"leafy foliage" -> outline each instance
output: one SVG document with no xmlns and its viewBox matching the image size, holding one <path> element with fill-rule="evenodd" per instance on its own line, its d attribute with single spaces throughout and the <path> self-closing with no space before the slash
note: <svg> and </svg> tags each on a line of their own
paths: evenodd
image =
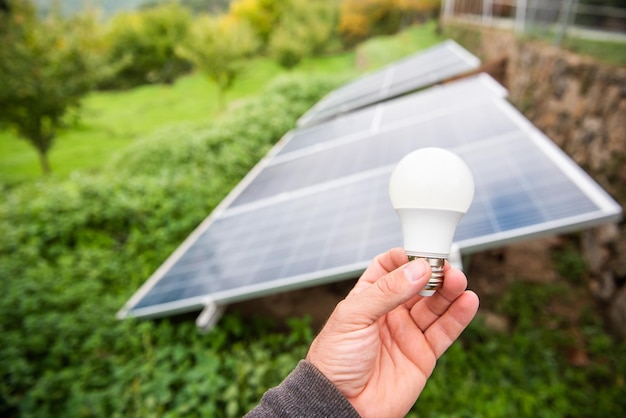
<svg viewBox="0 0 626 418">
<path fill-rule="evenodd" d="M 255 32 L 256 36 L 260 39 L 262 48 L 266 45 L 276 24 L 280 18 L 284 7 L 287 2 L 283 0 L 233 0 L 230 6 L 229 15 L 234 19 L 247 22 Z"/>
<path fill-rule="evenodd" d="M 566 303 L 572 290 L 562 284 L 547 285 L 517 282 L 502 296 L 499 313 L 508 316 L 514 325 L 508 332 L 498 332 L 490 329 L 479 316 L 462 335 L 461 340 L 453 345 L 440 360 L 424 391 L 409 416 L 414 417 L 500 417 L 507 416 L 530 417 L 556 417 L 617 416 L 626 409 L 626 401 L 622 395 L 626 381 L 626 346 L 608 336 L 602 329 L 602 322 L 597 315 L 587 312 L 576 325 L 559 313 L 546 308 L 554 300 Z M 581 349 L 588 358 L 588 364 L 572 365 L 568 356 Z M 582 329 L 582 335 L 578 335 L 573 329 Z"/>
<path fill-rule="evenodd" d="M 47 156 L 59 129 L 64 126 L 68 112 L 79 107 L 80 101 L 91 89 L 96 80 L 95 61 L 90 50 L 94 23 L 90 16 L 83 16 L 68 20 L 64 20 L 55 15 L 41 21 L 36 15 L 35 11 L 24 2 L 12 2 L 10 13 L 0 13 L 0 41 L 2 45 L 0 52 L 0 121 L 14 129 L 20 137 L 32 144 L 37 150 L 44 173 L 51 172 Z"/>
<path fill-rule="evenodd" d="M 285 6 L 277 26 L 272 31 L 268 47 L 269 53 L 275 57 L 282 67 L 291 68 L 298 64 L 302 58 L 321 53 L 328 45 L 334 31 L 338 11 L 335 0 L 320 0 L 312 3 L 305 0 L 290 0 Z"/>
<path fill-rule="evenodd" d="M 347 43 L 352 45 L 374 35 L 394 33 L 401 28 L 401 12 L 394 1 L 378 0 L 344 0 L 341 6 L 341 12 L 338 30 L 340 34 L 344 37 Z"/>
<path fill-rule="evenodd" d="M 106 37 L 106 56 L 112 73 L 99 84 L 100 88 L 127 88 L 148 83 L 171 83 L 179 76 L 190 70 L 190 63 L 174 53 L 176 46 L 185 39 L 189 27 L 192 21 L 191 16 L 187 10 L 176 3 L 168 3 L 139 11 L 122 13 L 115 16 L 108 25 Z"/>
<path fill-rule="evenodd" d="M 574 283 L 582 284 L 587 273 L 588 268 L 584 258 L 576 248 L 573 242 L 568 242 L 564 247 L 559 249 L 553 253 L 553 257 L 556 269 L 560 275 Z"/>
<path fill-rule="evenodd" d="M 250 57 L 258 49 L 258 41 L 253 31 L 245 21 L 227 17 L 217 18 L 207 15 L 196 18 L 187 40 L 176 49 L 178 55 L 194 63 L 195 67 L 217 84 L 220 92 L 220 103 L 224 103 L 224 94 L 232 85 L 240 73 L 245 69 L 245 65 Z"/>
<path fill-rule="evenodd" d="M 299 331 L 296 337 L 275 332 L 272 328 L 227 317 L 218 330 L 206 337 L 197 334 L 192 320 L 174 324 L 170 321 L 151 322 L 115 321 L 115 313 L 135 289 L 144 281 L 283 133 L 293 125 L 294 119 L 332 87 L 332 81 L 291 78 L 276 81 L 264 94 L 210 126 L 183 129 L 156 134 L 118 158 L 110 172 L 97 176 L 76 176 L 62 183 L 49 179 L 10 190 L 0 204 L 0 292 L 0 330 L 3 340 L 0 350 L 0 413 L 4 416 L 70 417 L 87 416 L 239 416 L 258 402 L 261 393 L 284 377 L 303 354 L 312 334 Z M 172 159 L 168 152 L 178 151 Z"/>
<path fill-rule="evenodd" d="M 425 21 L 437 15 L 441 6 L 440 0 L 394 0 L 390 1 L 380 0 L 343 0 L 341 7 L 341 14 L 338 29 L 339 33 L 345 40 L 348 45 L 352 45 L 372 36 L 395 33 L 407 24 L 417 21 Z"/>
</svg>

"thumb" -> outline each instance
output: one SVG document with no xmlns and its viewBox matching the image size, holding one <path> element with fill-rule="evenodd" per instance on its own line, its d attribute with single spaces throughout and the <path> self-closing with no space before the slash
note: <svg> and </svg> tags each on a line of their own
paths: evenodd
<svg viewBox="0 0 626 418">
<path fill-rule="evenodd" d="M 362 291 L 345 300 L 345 309 L 350 318 L 350 322 L 364 322 L 369 325 L 404 303 L 415 297 L 425 286 L 431 274 L 431 266 L 423 259 L 416 259 L 381 277 Z"/>
</svg>

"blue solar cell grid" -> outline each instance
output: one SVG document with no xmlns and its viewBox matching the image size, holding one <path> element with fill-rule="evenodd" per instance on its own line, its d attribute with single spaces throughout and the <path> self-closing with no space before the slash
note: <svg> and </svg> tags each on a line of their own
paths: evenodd
<svg viewBox="0 0 626 418">
<path fill-rule="evenodd" d="M 382 69 L 364 76 L 332 92 L 325 97 L 299 119 L 298 125 L 302 127 L 314 125 L 342 114 L 429 86 L 470 71 L 478 67 L 479 60 L 452 40 L 449 40 L 421 51 L 411 56 L 387 66 Z"/>
<path fill-rule="evenodd" d="M 395 163 L 413 149 L 434 145 L 450 149 L 462 157 L 475 175 L 476 193 L 472 206 L 457 228 L 454 242 L 466 252 L 500 245 L 523 236 L 562 230 L 618 217 L 622 210 L 601 189 L 543 135 L 527 123 L 521 115 L 501 98 L 483 94 L 487 99 L 466 105 L 449 106 L 447 112 L 432 112 L 429 117 L 414 118 L 411 123 L 386 123 L 357 137 L 339 133 L 335 141 L 323 141 L 324 146 L 315 143 L 281 154 L 263 168 L 247 185 L 223 212 L 199 231 L 180 256 L 171 258 L 163 275 L 139 292 L 126 308 L 131 315 L 155 315 L 169 310 L 201 306 L 205 298 L 224 303 L 252 297 L 265 291 L 355 274 L 377 254 L 402 243 L 399 222 L 389 202 L 387 191 L 388 180 Z M 384 110 L 377 119 L 384 119 Z"/>
<path fill-rule="evenodd" d="M 289 133 L 196 231 L 164 263 L 121 310 L 119 316 L 155 316 L 198 309 L 210 303 L 223 304 L 271 292 L 357 275 L 376 254 L 402 243 L 400 224 L 388 200 L 387 189 L 391 170 L 404 155 L 420 147 L 437 146 L 452 149 L 466 161 L 475 176 L 476 192 L 471 208 L 459 224 L 454 241 L 465 253 L 492 247 L 523 237 L 578 228 L 621 218 L 621 208 L 600 187 L 505 101 L 506 91 L 485 74 L 408 94 L 475 69 L 480 61 L 453 41 L 447 41 L 365 76 L 329 94 L 298 120 L 299 128 Z"/>
</svg>

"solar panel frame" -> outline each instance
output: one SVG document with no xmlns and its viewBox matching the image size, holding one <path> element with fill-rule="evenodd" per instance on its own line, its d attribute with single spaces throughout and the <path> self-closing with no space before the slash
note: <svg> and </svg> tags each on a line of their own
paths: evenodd
<svg viewBox="0 0 626 418">
<path fill-rule="evenodd" d="M 139 307 L 141 301 L 159 282 L 194 245 L 215 222 L 274 205 L 280 205 L 304 197 L 324 193 L 334 188 L 353 187 L 360 181 L 385 178 L 396 164 L 389 164 L 287 192 L 280 193 L 238 206 L 233 205 L 236 199 L 269 167 L 283 160 L 302 158 L 307 154 L 303 151 L 295 151 L 281 156 L 280 152 L 293 138 L 293 132 L 280 141 L 213 212 L 163 264 L 127 303 L 117 316 L 151 317 L 197 310 L 209 305 L 224 304 L 281 291 L 315 285 L 358 276 L 370 261 L 372 254 L 364 254 L 362 259 L 342 265 L 290 276 L 243 286 L 209 294 L 200 294 L 151 306 Z M 492 92 L 488 98 L 479 100 L 480 103 L 490 102 L 519 128 L 510 138 L 505 133 L 487 139 L 458 144 L 452 149 L 462 156 L 479 148 L 497 145 L 497 141 L 509 140 L 515 142 L 519 136 L 540 151 L 598 207 L 597 211 L 541 223 L 467 239 L 455 240 L 455 245 L 466 254 L 537 236 L 567 232 L 607 222 L 618 221 L 621 217 L 621 207 L 592 179 L 551 141 L 528 121 L 510 104 Z M 386 238 L 379 243 L 382 249 L 401 244 L 399 224 L 385 196 L 385 203 L 389 209 L 385 222 L 396 223 L 397 228 L 385 227 L 382 232 L 394 229 L 396 238 Z M 369 137 L 359 139 L 349 138 L 344 143 L 358 142 Z M 390 130 L 398 129 L 398 125 L 377 128 Z M 477 198 L 480 205 L 480 183 L 477 183 Z M 313 145 L 308 152 L 316 153 L 320 148 Z M 473 216 L 471 207 L 465 218 Z M 463 229 L 463 219 L 458 228 Z M 438 117 L 435 111 L 430 117 Z"/>
<path fill-rule="evenodd" d="M 544 223 L 540 228 L 536 225 L 493 234 L 488 239 L 482 238 L 476 238 L 455 242 L 464 253 L 472 253 L 520 241 L 548 235 L 561 234 L 575 231 L 607 223 L 618 222 L 622 219 L 622 208 L 594 179 L 572 160 L 551 140 L 537 128 L 507 101 L 502 101 L 497 104 L 505 113 L 514 120 L 532 143 L 536 146 L 576 185 L 596 204 L 600 211 L 597 215 L 590 213 L 574 217 L 563 218 L 555 221 Z"/>
<path fill-rule="evenodd" d="M 453 40 L 447 40 L 397 61 L 378 70 L 362 76 L 326 95 L 297 121 L 298 127 L 305 127 L 314 125 L 342 114 L 424 88 L 471 71 L 479 67 L 481 61 Z"/>
</svg>

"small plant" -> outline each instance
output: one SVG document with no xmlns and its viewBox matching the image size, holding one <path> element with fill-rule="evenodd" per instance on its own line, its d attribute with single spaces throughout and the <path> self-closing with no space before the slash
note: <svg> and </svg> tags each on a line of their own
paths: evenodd
<svg viewBox="0 0 626 418">
<path fill-rule="evenodd" d="M 588 270 L 585 260 L 580 250 L 575 247 L 574 243 L 568 242 L 566 245 L 554 252 L 553 257 L 556 269 L 560 276 L 576 284 L 581 284 L 583 283 Z"/>
<path fill-rule="evenodd" d="M 517 282 L 502 297 L 498 312 L 512 318 L 513 326 L 509 332 L 492 331 L 478 318 L 473 321 L 458 341 L 441 358 L 424 391 L 409 416 L 414 417 L 501 417 L 506 416 L 529 417 L 559 417 L 618 416 L 626 409 L 626 401 L 622 395 L 626 383 L 623 377 L 626 372 L 626 345 L 613 339 L 602 328 L 601 317 L 587 309 L 579 323 L 572 324 L 570 318 L 563 318 L 552 306 L 556 304 L 571 304 L 571 288 L 561 284 L 537 284 Z M 568 354 L 574 350 L 586 350 L 587 363 L 574 366 Z M 582 339 L 572 337 L 572 325 L 582 330 Z"/>
</svg>

